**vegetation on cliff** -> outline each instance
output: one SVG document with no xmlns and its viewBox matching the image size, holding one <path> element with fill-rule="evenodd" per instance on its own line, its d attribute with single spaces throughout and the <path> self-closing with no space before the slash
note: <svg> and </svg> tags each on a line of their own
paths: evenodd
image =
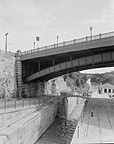
<svg viewBox="0 0 114 144">
<path fill-rule="evenodd" d="M 112 72 L 108 72 L 100 74 L 93 74 L 91 78 L 91 82 L 94 82 L 99 84 L 100 83 L 104 84 L 105 83 L 109 83 L 113 85 L 114 85 L 114 71 L 110 71 Z"/>
<path fill-rule="evenodd" d="M 66 81 L 66 85 L 72 89 L 72 91 L 81 90 L 83 91 L 84 90 L 86 89 L 84 88 L 89 89 L 89 85 L 86 83 L 88 78 L 89 77 L 85 74 L 81 74 L 80 72 L 72 72 L 74 73 L 70 73 L 68 74 L 63 76 L 64 80 Z"/>
</svg>

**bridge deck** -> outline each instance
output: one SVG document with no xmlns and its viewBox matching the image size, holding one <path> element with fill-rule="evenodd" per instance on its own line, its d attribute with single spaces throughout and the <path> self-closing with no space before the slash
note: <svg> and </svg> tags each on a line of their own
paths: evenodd
<svg viewBox="0 0 114 144">
<path fill-rule="evenodd" d="M 32 49 L 28 51 L 25 51 L 20 53 L 22 57 L 24 55 L 28 55 L 28 56 L 32 54 L 33 53 L 41 52 L 44 51 L 44 52 L 49 50 L 49 52 L 51 48 L 52 49 L 56 51 L 56 48 L 59 48 L 64 47 L 64 48 L 68 46 L 71 46 L 77 44 L 75 45 L 80 44 L 78 45 L 83 44 L 84 44 L 88 42 L 100 41 L 102 39 L 107 39 L 108 38 L 109 39 L 113 37 L 114 37 L 114 32 L 108 32 L 110 33 L 105 33 L 101 34 L 101 33 L 97 35 L 90 36 L 86 36 L 82 38 L 78 39 L 76 39 L 69 41 L 65 41 L 61 43 L 51 45 L 42 47 L 36 49 Z M 37 56 L 38 58 L 38 55 Z"/>
<path fill-rule="evenodd" d="M 78 143 L 99 143 L 110 142 L 114 142 L 114 107 L 114 100 L 108 98 L 108 97 L 101 95 L 96 95 L 98 96 L 97 98 L 93 97 L 94 98 L 89 99 L 89 101 L 83 111 L 82 115 L 78 124 L 72 140 L 71 144 Z M 93 117 L 92 115 L 93 113 Z"/>
</svg>

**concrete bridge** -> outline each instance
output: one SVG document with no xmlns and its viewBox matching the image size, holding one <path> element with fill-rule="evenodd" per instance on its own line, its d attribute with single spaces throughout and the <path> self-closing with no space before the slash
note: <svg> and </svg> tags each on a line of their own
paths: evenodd
<svg viewBox="0 0 114 144">
<path fill-rule="evenodd" d="M 35 94 L 40 90 L 41 92 L 44 88 L 44 83 L 48 80 L 55 77 L 72 72 L 82 70 L 93 68 L 106 67 L 113 66 L 114 60 L 114 32 L 109 32 L 111 33 L 107 33 L 96 35 L 91 36 L 93 37 L 86 37 L 79 39 L 75 39 L 73 40 L 60 43 L 31 50 L 23 52 L 18 51 L 17 54 L 17 65 L 16 63 L 17 78 L 18 92 L 21 97 L 22 93 L 22 89 L 26 89 L 27 92 L 28 83 L 29 85 L 31 84 L 32 89 L 30 90 L 34 89 L 33 91 L 35 92 L 35 86 L 38 90 Z M 30 85 L 29 88 L 30 89 Z"/>
</svg>

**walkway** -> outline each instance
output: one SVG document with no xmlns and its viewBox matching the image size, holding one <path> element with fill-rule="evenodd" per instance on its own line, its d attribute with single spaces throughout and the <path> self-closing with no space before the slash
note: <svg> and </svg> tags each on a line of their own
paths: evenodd
<svg viewBox="0 0 114 144">
<path fill-rule="evenodd" d="M 55 99 L 55 97 L 51 95 L 45 96 L 46 95 L 42 95 L 40 96 L 31 98 L 27 98 L 23 99 L 25 98 L 19 100 L 15 99 L 6 100 L 8 99 L 5 100 L 5 99 L 2 100 L 1 98 L 0 103 L 0 113 L 3 111 L 9 110 L 7 111 L 11 110 L 14 110 L 20 108 L 18 109 L 22 108 L 34 106 L 39 106 L 37 105 L 41 106 L 44 105 L 53 100 L 54 97 Z"/>
<path fill-rule="evenodd" d="M 90 100 L 89 98 L 89 102 L 85 105 L 83 112 L 81 116 L 74 134 L 73 138 L 71 142 L 71 144 L 86 143 L 95 143 L 114 142 L 114 100 L 109 98 L 107 95 L 102 95 L 94 94 Z"/>
</svg>

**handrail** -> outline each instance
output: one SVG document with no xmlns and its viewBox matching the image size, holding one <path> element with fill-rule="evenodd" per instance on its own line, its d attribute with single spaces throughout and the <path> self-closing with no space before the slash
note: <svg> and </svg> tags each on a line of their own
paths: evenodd
<svg viewBox="0 0 114 144">
<path fill-rule="evenodd" d="M 89 36 L 90 37 L 87 36 L 79 39 L 75 39 L 70 41 L 67 41 L 56 44 L 51 45 L 42 47 L 36 49 L 32 49 L 28 51 L 21 52 L 21 55 L 25 55 L 31 53 L 42 51 L 44 51 L 48 49 L 60 48 L 61 47 L 70 45 L 74 44 L 78 44 L 91 41 L 100 40 L 107 38 L 112 37 L 114 36 L 114 32 L 108 32 L 110 33 L 105 33 L 97 35 Z"/>
<path fill-rule="evenodd" d="M 53 96 L 47 96 L 43 94 L 42 93 L 42 97 L 37 98 L 39 97 L 33 98 L 27 98 L 23 99 L 25 98 L 19 100 L 15 99 L 8 100 L 6 99 L 1 100 L 0 105 L 0 110 L 7 110 L 10 109 L 8 110 L 12 109 L 23 108 L 27 107 L 36 106 L 36 105 L 42 107 L 47 103 L 49 103 L 56 100 L 57 99 Z M 39 95 L 41 95 L 40 93 Z"/>
</svg>

